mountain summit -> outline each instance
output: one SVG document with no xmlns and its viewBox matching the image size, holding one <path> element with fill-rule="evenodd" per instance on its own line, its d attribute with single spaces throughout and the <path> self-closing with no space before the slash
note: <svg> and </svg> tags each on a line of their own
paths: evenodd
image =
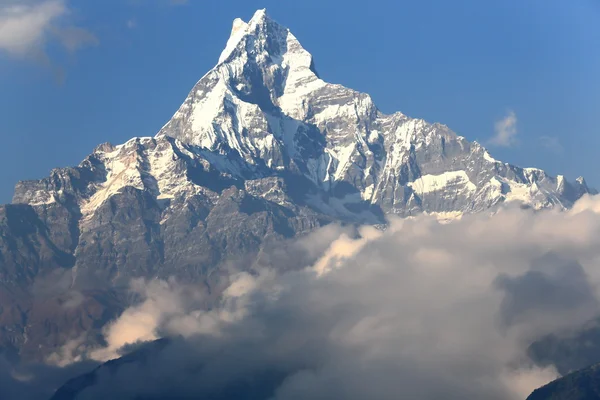
<svg viewBox="0 0 600 400">
<path fill-rule="evenodd" d="M 126 306 L 126 288 L 131 278 L 179 277 L 188 281 L 202 282 L 217 293 L 227 275 L 227 261 L 244 259 L 249 267 L 259 259 L 262 249 L 332 222 L 385 224 L 386 215 L 410 216 L 428 212 L 444 218 L 493 209 L 511 201 L 537 209 L 555 207 L 566 209 L 589 190 L 582 179 L 569 183 L 562 175 L 555 178 L 538 169 L 516 167 L 492 158 L 484 147 L 457 135 L 446 126 L 408 117 L 401 113 L 381 114 L 369 95 L 323 81 L 316 72 L 312 57 L 289 30 L 270 19 L 264 10 L 259 10 L 248 23 L 236 18 L 229 40 L 215 67 L 200 79 L 177 112 L 155 137 L 134 138 L 118 146 L 106 143 L 97 147 L 78 167 L 53 170 L 48 178 L 17 183 L 13 204 L 0 206 L 0 307 L 15 311 L 2 314 L 3 324 L 11 328 L 0 332 L 0 347 L 13 349 L 20 357 L 40 358 L 64 342 L 102 325 Z M 32 287 L 45 289 L 32 295 Z M 66 311 L 62 304 L 76 304 Z M 295 260 L 286 260 L 291 269 Z"/>
<path fill-rule="evenodd" d="M 563 177 L 554 178 L 537 169 L 522 169 L 494 160 L 483 147 L 456 135 L 445 126 L 407 117 L 401 113 L 386 116 L 378 110 L 369 95 L 321 80 L 314 69 L 313 59 L 290 31 L 269 18 L 264 10 L 259 10 L 247 24 L 238 18 L 234 22 L 231 36 L 216 66 L 197 83 L 181 107 L 157 136 L 167 136 L 211 153 L 221 171 L 243 179 L 275 175 L 280 171 L 293 171 L 308 179 L 320 194 L 308 200 L 322 212 L 341 215 L 363 203 L 379 207 L 383 212 L 407 216 L 422 212 L 453 213 L 481 211 L 509 201 L 518 201 L 538 209 L 553 206 L 567 208 L 587 190 L 583 182 L 567 183 Z"/>
</svg>

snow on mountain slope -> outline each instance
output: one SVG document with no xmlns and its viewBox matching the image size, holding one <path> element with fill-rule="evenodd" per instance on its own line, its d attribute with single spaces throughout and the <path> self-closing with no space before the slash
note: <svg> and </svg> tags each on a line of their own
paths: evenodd
<svg viewBox="0 0 600 400">
<path fill-rule="evenodd" d="M 173 117 L 154 138 L 135 138 L 122 145 L 98 150 L 91 156 L 102 172 L 100 181 L 89 181 L 80 193 L 78 202 L 84 217 L 90 215 L 106 200 L 126 187 L 147 190 L 160 200 L 193 195 L 202 191 L 204 186 L 190 178 L 196 170 L 213 171 L 212 179 L 242 181 L 284 176 L 297 191 L 311 191 L 306 200 L 320 212 L 337 216 L 360 216 L 391 213 L 406 216 L 422 213 L 457 213 L 482 211 L 513 200 L 538 209 L 557 206 L 565 209 L 589 190 L 582 179 L 569 183 L 561 176 L 555 178 L 538 169 L 522 169 L 496 160 L 480 145 L 455 134 L 446 126 L 408 117 L 401 113 L 386 115 L 379 111 L 369 95 L 323 81 L 315 70 L 312 57 L 289 30 L 270 19 L 264 10 L 259 10 L 248 23 L 235 19 L 230 38 L 215 67 L 200 79 Z M 55 193 L 47 186 L 34 185 L 28 189 L 18 191 L 14 201 L 36 205 L 52 203 L 60 193 Z"/>
<path fill-rule="evenodd" d="M 521 201 L 536 208 L 555 206 L 568 207 L 582 194 L 588 190 L 584 183 L 559 181 L 540 170 L 522 169 L 497 161 L 481 146 L 456 135 L 445 126 L 407 117 L 400 113 L 385 115 L 378 111 L 370 96 L 320 79 L 314 68 L 312 57 L 289 30 L 270 19 L 264 10 L 259 10 L 247 24 L 238 19 L 234 23 L 231 36 L 218 64 L 198 82 L 182 106 L 157 135 L 175 137 L 181 141 L 230 158 L 240 157 L 253 167 L 264 167 L 262 174 L 274 174 L 282 170 L 297 170 L 327 194 L 348 199 L 346 191 L 357 191 L 354 202 L 366 202 L 381 208 L 384 212 L 406 215 L 422 212 L 463 212 L 480 211 L 506 201 Z M 460 176 L 460 184 L 455 180 L 435 181 L 435 187 L 424 187 L 435 176 Z"/>
<path fill-rule="evenodd" d="M 97 150 L 94 155 L 99 161 L 103 162 L 106 170 L 106 180 L 96 185 L 94 194 L 83 202 L 81 210 L 84 216 L 88 216 L 110 197 L 128 186 L 143 190 L 149 190 L 159 199 L 166 199 L 173 198 L 178 195 L 192 195 L 199 191 L 199 187 L 191 182 L 187 177 L 186 157 L 189 161 L 195 159 L 195 155 L 181 146 L 177 147 L 177 141 L 158 140 L 148 137 L 135 138 L 122 145 Z"/>
<path fill-rule="evenodd" d="M 470 181 L 466 172 L 461 170 L 462 171 L 453 171 L 445 172 L 439 175 L 424 175 L 412 182 L 407 183 L 414 191 L 418 195 L 422 196 L 431 193 L 447 190 L 453 187 L 457 192 L 462 191 L 472 193 L 476 191 L 476 186 Z"/>
</svg>

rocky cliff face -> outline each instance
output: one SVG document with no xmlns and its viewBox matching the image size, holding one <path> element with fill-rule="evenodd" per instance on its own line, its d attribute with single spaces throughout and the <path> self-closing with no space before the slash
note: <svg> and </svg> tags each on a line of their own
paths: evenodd
<svg viewBox="0 0 600 400">
<path fill-rule="evenodd" d="M 126 303 L 120 291 L 133 277 L 178 277 L 216 288 L 227 273 L 222 267 L 228 259 L 246 259 L 249 269 L 263 246 L 297 236 L 332 221 L 375 224 L 385 223 L 385 215 L 409 216 L 426 212 L 446 218 L 492 209 L 510 201 L 538 209 L 551 207 L 568 208 L 583 194 L 590 192 L 582 178 L 572 183 L 537 169 L 524 169 L 495 160 L 484 147 L 455 134 L 446 126 L 408 117 L 400 113 L 385 115 L 378 110 L 369 95 L 320 80 L 311 57 L 290 31 L 270 19 L 264 11 L 258 11 L 248 23 L 236 19 L 231 36 L 216 66 L 196 84 L 179 110 L 155 137 L 135 138 L 121 145 L 102 144 L 77 167 L 53 170 L 47 179 L 18 183 L 12 204 L 0 207 L 0 346 L 31 358 L 46 355 L 53 347 L 87 329 L 98 329 Z M 62 326 L 53 315 L 70 315 Z M 55 303 L 54 312 L 41 311 Z"/>
</svg>

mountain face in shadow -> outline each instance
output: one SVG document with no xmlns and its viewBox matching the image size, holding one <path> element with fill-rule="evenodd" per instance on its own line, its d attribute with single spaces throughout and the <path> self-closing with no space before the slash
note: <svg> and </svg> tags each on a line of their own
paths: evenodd
<svg viewBox="0 0 600 400">
<path fill-rule="evenodd" d="M 596 400 L 600 399 L 600 365 L 595 365 L 585 369 L 574 372 L 563 377 L 545 386 L 534 391 L 526 400 Z"/>
</svg>

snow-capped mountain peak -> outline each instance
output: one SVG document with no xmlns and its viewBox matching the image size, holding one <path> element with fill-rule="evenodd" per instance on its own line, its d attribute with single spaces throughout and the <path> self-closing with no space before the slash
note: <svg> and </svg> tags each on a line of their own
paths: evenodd
<svg viewBox="0 0 600 400">
<path fill-rule="evenodd" d="M 231 54 L 235 49 L 245 34 L 248 24 L 240 18 L 236 18 L 233 23 L 231 34 L 226 46 L 219 58 L 219 63 L 224 62 Z"/>
<path fill-rule="evenodd" d="M 201 79 L 172 119 L 158 134 L 174 137 L 185 143 L 220 154 L 223 166 L 236 159 L 243 159 L 248 174 L 273 174 L 283 170 L 299 171 L 319 188 L 339 199 L 336 208 L 351 208 L 362 202 L 381 207 L 383 211 L 408 215 L 418 212 L 472 211 L 485 209 L 510 200 L 523 201 L 537 208 L 558 204 L 566 208 L 575 199 L 553 194 L 560 185 L 541 171 L 535 174 L 497 161 L 478 143 L 470 143 L 443 125 L 410 118 L 401 113 L 385 115 L 378 111 L 370 96 L 320 79 L 315 70 L 312 57 L 289 30 L 271 19 L 264 10 L 259 10 L 247 24 L 238 19 L 234 22 L 231 36 L 217 66 Z M 578 193 L 585 190 L 580 182 L 575 182 L 576 189 L 566 192 Z M 521 184 L 532 190 L 525 195 Z"/>
<path fill-rule="evenodd" d="M 154 139 L 141 139 L 98 155 L 106 181 L 93 184 L 81 203 L 84 214 L 89 216 L 100 203 L 127 186 L 146 190 L 163 199 L 200 193 L 201 185 L 189 178 L 191 170 L 214 171 L 213 177 L 241 182 L 286 177 L 289 187 L 301 185 L 306 193 L 302 200 L 319 212 L 333 216 L 363 220 L 380 220 L 385 213 L 407 216 L 417 213 L 461 213 L 485 210 L 513 200 L 536 208 L 555 207 L 568 208 L 578 198 L 589 190 L 582 178 L 571 183 L 562 177 L 555 178 L 538 169 L 522 169 L 494 159 L 484 147 L 452 132 L 447 126 L 409 117 L 399 112 L 388 116 L 380 112 L 369 95 L 323 81 L 315 71 L 313 57 L 290 31 L 270 18 L 264 10 L 258 10 L 247 23 L 240 19 L 234 20 L 230 36 L 217 64 L 195 85 L 182 105 Z M 57 197 L 43 190 L 31 197 L 31 204 L 46 204 Z M 27 202 L 28 194 L 15 196 L 21 202 Z"/>
<path fill-rule="evenodd" d="M 287 44 L 290 33 L 288 29 L 280 25 L 271 19 L 267 14 L 265 9 L 257 11 L 248 23 L 239 18 L 234 19 L 231 34 L 226 46 L 219 59 L 219 64 L 225 62 L 230 61 L 228 58 L 242 55 L 259 58 L 276 57 L 281 56 L 288 51 Z M 296 39 L 290 38 L 292 42 Z"/>
</svg>

